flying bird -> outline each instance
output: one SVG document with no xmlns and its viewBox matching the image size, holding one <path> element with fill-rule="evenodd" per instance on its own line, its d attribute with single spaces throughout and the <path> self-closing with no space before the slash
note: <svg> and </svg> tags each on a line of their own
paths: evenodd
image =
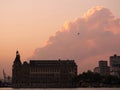
<svg viewBox="0 0 120 90">
<path fill-rule="evenodd" d="M 77 35 L 80 35 L 80 33 L 77 33 Z"/>
</svg>

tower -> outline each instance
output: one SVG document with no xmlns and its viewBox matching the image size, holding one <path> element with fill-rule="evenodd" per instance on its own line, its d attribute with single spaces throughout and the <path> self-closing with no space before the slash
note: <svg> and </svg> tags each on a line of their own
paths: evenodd
<svg viewBox="0 0 120 90">
<path fill-rule="evenodd" d="M 112 56 L 110 56 L 110 63 L 111 75 L 114 75 L 120 77 L 120 56 L 117 56 L 116 54 Z"/>
<path fill-rule="evenodd" d="M 15 59 L 13 63 L 12 72 L 12 81 L 13 87 L 17 87 L 15 86 L 20 87 L 17 85 L 20 85 L 21 81 L 21 68 L 22 64 L 20 59 L 20 55 L 18 51 L 16 51 L 16 55 Z"/>
<path fill-rule="evenodd" d="M 108 66 L 107 61 L 102 60 L 100 61 L 99 62 L 99 71 L 101 75 L 109 75 L 110 73 L 110 68 Z"/>
<path fill-rule="evenodd" d="M 18 51 L 16 51 L 16 57 L 14 61 L 14 64 L 21 65 L 20 55 Z"/>
</svg>

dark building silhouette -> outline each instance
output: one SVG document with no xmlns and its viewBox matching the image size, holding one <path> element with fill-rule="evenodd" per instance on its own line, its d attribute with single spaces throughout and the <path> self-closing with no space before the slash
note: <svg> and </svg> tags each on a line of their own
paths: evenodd
<svg viewBox="0 0 120 90">
<path fill-rule="evenodd" d="M 100 74 L 103 75 L 110 75 L 110 68 L 107 63 L 107 61 L 104 61 L 102 60 L 100 61 L 99 62 Z"/>
<path fill-rule="evenodd" d="M 117 76 L 120 77 L 120 56 L 117 56 L 116 54 L 112 56 L 110 56 L 110 67 L 111 75 Z"/>
<path fill-rule="evenodd" d="M 95 67 L 94 70 L 95 73 L 98 73 L 104 76 L 105 74 L 105 76 L 110 75 L 110 68 L 107 63 L 107 61 L 102 60 L 100 61 L 99 62 L 99 67 Z"/>
<path fill-rule="evenodd" d="M 75 86 L 72 81 L 74 77 L 78 76 L 77 75 L 77 66 L 75 62 L 73 61 L 75 60 L 30 60 L 30 62 L 28 63 L 25 61 L 22 65 L 20 58 L 20 56 L 17 50 L 16 55 L 16 57 L 13 64 L 12 73 L 12 81 L 13 87 L 17 88 L 21 87 L 25 88 L 23 87 L 43 88 L 66 88 L 75 87 Z"/>
</svg>

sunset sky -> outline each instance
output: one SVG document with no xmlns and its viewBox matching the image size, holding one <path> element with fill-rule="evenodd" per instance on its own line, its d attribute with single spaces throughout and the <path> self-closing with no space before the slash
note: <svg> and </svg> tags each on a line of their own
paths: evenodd
<svg viewBox="0 0 120 90">
<path fill-rule="evenodd" d="M 104 59 L 109 60 L 110 55 L 116 54 L 120 55 L 120 0 L 0 0 L 0 56 L 0 78 L 2 78 L 2 70 L 4 69 L 7 74 L 11 76 L 12 65 L 15 58 L 16 50 L 20 52 L 22 62 L 26 60 L 29 61 L 29 59 L 74 59 L 79 67 L 79 72 L 81 72 L 89 69 L 93 69 L 97 65 L 97 61 Z"/>
</svg>

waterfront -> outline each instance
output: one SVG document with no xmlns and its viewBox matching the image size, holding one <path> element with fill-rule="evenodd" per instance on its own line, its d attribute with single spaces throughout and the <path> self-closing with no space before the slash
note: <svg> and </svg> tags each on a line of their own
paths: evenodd
<svg viewBox="0 0 120 90">
<path fill-rule="evenodd" d="M 38 88 L 26 88 L 28 89 L 24 88 L 15 89 L 11 88 L 0 88 L 0 90 L 120 90 L 120 88 L 65 88 L 61 89 L 57 88 L 58 89 L 54 88 L 44 88 L 46 89 Z"/>
</svg>

